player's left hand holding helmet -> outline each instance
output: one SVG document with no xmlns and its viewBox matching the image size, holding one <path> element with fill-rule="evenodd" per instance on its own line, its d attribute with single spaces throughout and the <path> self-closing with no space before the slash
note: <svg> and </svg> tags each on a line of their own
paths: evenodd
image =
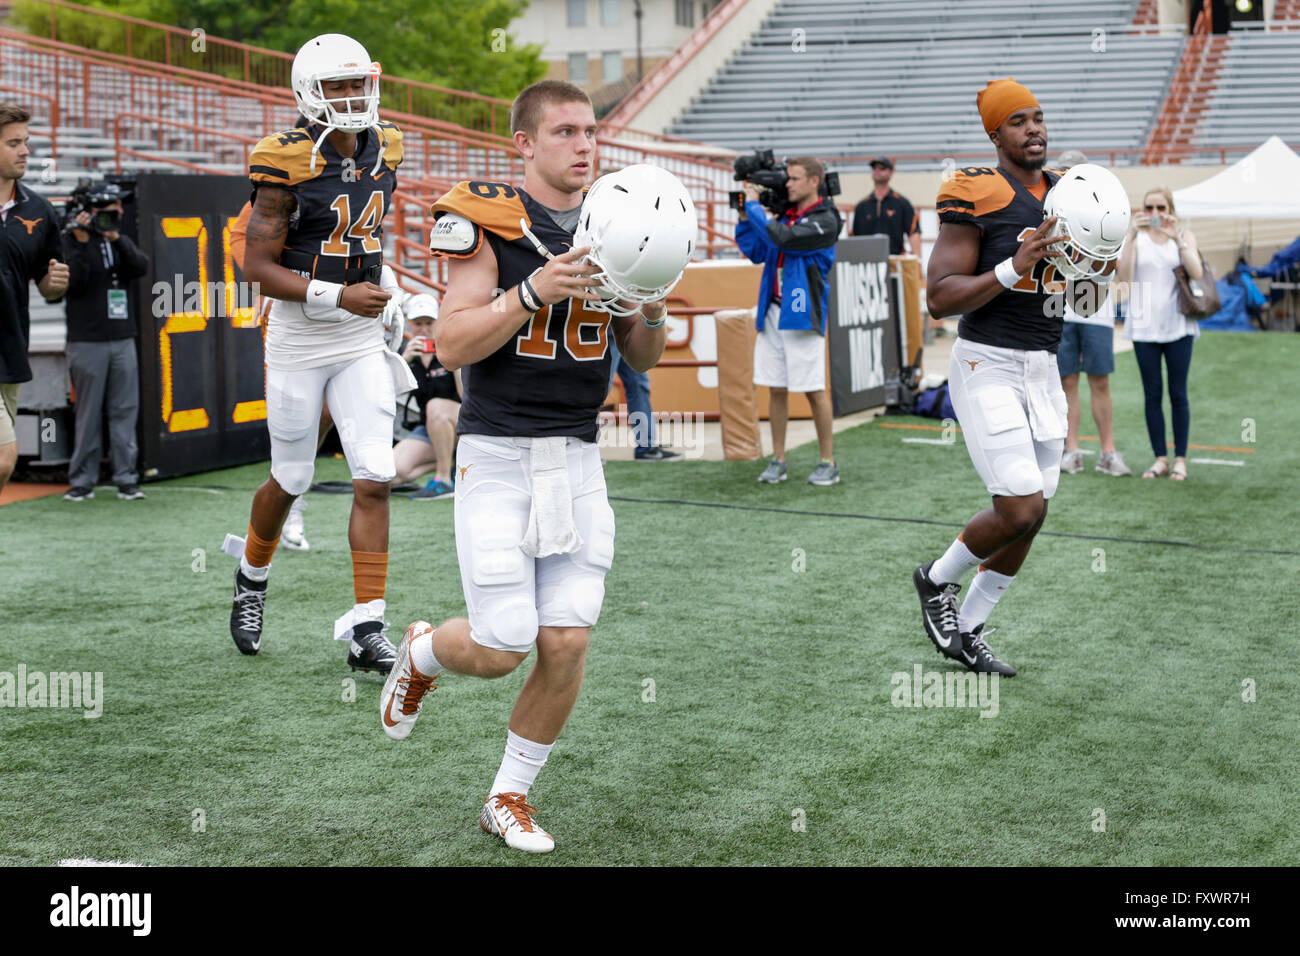
<svg viewBox="0 0 1300 956">
<path fill-rule="evenodd" d="M 636 164 L 599 177 L 587 192 L 574 238 L 574 248 L 590 246 L 587 261 L 601 270 L 592 277 L 602 301 L 589 303 L 588 308 L 623 316 L 636 314 L 644 304 L 663 300 L 680 279 L 696 248 L 698 225 L 694 204 L 684 185 L 669 171 L 649 164 Z"/>
<path fill-rule="evenodd" d="M 1099 279 L 1108 276 L 1121 254 L 1130 219 L 1130 205 L 1126 191 L 1116 176 L 1109 170 L 1096 164 L 1085 163 L 1072 166 L 1050 190 L 1043 203 L 1044 218 L 1057 217 L 1053 235 L 1067 237 L 1065 241 L 1053 244 L 1049 260 L 1066 280 Z"/>
</svg>

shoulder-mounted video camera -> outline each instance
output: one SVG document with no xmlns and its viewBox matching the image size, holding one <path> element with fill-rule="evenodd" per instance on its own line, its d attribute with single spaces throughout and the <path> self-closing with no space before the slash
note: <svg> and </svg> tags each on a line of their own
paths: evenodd
<svg viewBox="0 0 1300 956">
<path fill-rule="evenodd" d="M 791 206 L 788 191 L 788 163 L 777 162 L 771 149 L 755 151 L 752 155 L 740 156 L 734 162 L 734 180 L 748 182 L 761 187 L 759 202 L 775 216 L 781 217 Z M 826 171 L 819 186 L 819 196 L 826 198 L 841 194 L 838 172 Z M 744 206 L 745 194 L 739 191 L 729 193 L 729 205 L 738 211 Z"/>
<path fill-rule="evenodd" d="M 83 176 L 69 198 L 64 210 L 64 232 L 81 229 L 93 235 L 119 231 L 121 214 L 118 210 L 105 208 L 119 202 L 124 204 L 132 198 L 132 191 L 116 183 L 106 182 L 94 182 Z M 75 221 L 83 211 L 91 215 L 91 221 L 84 226 Z"/>
</svg>

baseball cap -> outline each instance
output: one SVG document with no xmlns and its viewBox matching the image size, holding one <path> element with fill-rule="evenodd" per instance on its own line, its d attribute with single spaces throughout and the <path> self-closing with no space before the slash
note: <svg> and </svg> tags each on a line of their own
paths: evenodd
<svg viewBox="0 0 1300 956">
<path fill-rule="evenodd" d="M 889 157 L 881 155 L 871 160 L 870 165 L 873 167 L 879 165 L 889 169 L 895 168 L 893 162 Z"/>
<path fill-rule="evenodd" d="M 418 293 L 410 296 L 404 304 L 403 310 L 408 321 L 418 317 L 429 317 L 434 319 L 438 318 L 439 305 L 438 301 L 433 295 L 426 293 Z"/>
</svg>

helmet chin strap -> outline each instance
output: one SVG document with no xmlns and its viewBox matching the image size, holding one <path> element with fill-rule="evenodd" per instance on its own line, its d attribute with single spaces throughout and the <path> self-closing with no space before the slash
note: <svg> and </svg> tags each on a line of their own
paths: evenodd
<svg viewBox="0 0 1300 956">
<path fill-rule="evenodd" d="M 538 253 L 548 260 L 555 258 L 555 256 L 530 229 L 525 218 L 520 217 L 519 224 L 523 235 L 529 239 Z"/>
</svg>

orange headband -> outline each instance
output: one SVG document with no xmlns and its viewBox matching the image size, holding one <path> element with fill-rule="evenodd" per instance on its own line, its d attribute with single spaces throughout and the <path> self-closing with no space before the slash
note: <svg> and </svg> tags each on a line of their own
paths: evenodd
<svg viewBox="0 0 1300 956">
<path fill-rule="evenodd" d="M 1027 88 L 1008 77 L 1001 79 L 990 81 L 985 88 L 977 93 L 977 104 L 986 132 L 991 132 L 997 129 L 1015 112 L 1030 107 L 1039 107 L 1037 100 Z"/>
</svg>

